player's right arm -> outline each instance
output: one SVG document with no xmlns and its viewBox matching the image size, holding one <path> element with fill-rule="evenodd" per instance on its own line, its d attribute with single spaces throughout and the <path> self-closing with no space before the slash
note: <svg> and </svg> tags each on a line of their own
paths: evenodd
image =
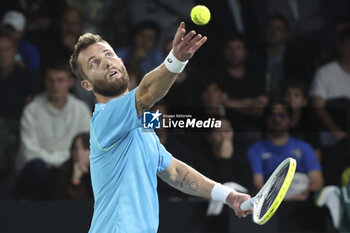
<svg viewBox="0 0 350 233">
<path fill-rule="evenodd" d="M 162 172 L 158 174 L 160 178 L 171 186 L 187 194 L 188 194 L 208 199 L 213 197 L 212 193 L 215 185 L 218 183 L 206 177 L 191 167 L 184 163 L 174 158 L 173 158 L 169 166 Z M 242 203 L 250 198 L 250 196 L 246 194 L 240 193 L 232 189 L 227 196 L 225 201 L 235 212 L 238 217 L 244 217 L 253 210 L 246 211 L 242 211 L 240 208 L 241 203 Z"/>
<path fill-rule="evenodd" d="M 173 84 L 178 74 L 171 72 L 166 66 L 164 62 L 162 64 L 150 72 L 145 75 L 140 84 L 136 92 L 136 104 L 138 115 L 139 116 L 146 110 L 153 106 L 154 104 L 165 96 L 170 88 Z M 183 22 L 181 22 L 174 37 L 173 44 L 173 54 L 179 62 L 185 62 L 189 60 L 194 54 L 205 42 L 207 38 L 193 31 L 186 34 L 185 25 Z"/>
</svg>

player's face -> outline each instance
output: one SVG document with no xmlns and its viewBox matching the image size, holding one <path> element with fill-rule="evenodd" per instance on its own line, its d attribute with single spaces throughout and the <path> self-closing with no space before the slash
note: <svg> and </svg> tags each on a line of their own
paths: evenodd
<svg viewBox="0 0 350 233">
<path fill-rule="evenodd" d="M 82 81 L 82 84 L 85 89 L 89 91 L 92 91 L 100 95 L 108 97 L 114 97 L 118 96 L 126 91 L 129 79 L 126 69 L 121 59 L 116 55 L 114 51 L 108 43 L 99 42 L 91 45 L 80 53 L 78 59 L 82 67 L 83 71 L 87 77 L 87 80 Z"/>
<path fill-rule="evenodd" d="M 305 99 L 301 89 L 297 88 L 288 88 L 284 96 L 284 100 L 293 108 L 301 108 L 305 106 L 306 106 L 307 102 L 306 97 Z"/>
<path fill-rule="evenodd" d="M 272 131 L 273 132 L 287 132 L 289 128 L 289 117 L 287 111 L 284 106 L 280 104 L 277 104 L 273 106 L 271 111 L 268 117 L 267 118 L 267 124 L 268 130 Z"/>
</svg>

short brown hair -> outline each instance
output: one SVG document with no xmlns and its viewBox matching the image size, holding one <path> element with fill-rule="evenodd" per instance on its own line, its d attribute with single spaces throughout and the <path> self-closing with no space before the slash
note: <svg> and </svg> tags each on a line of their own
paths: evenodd
<svg viewBox="0 0 350 233">
<path fill-rule="evenodd" d="M 75 76 L 76 76 L 82 80 L 87 79 L 87 78 L 84 72 L 83 72 L 81 64 L 78 61 L 78 57 L 81 51 L 87 48 L 91 45 L 98 42 L 103 42 L 108 43 L 104 40 L 103 40 L 101 36 L 95 34 L 89 33 L 85 33 L 79 37 L 78 42 L 76 43 L 74 51 L 70 58 L 70 61 L 69 61 L 71 69 Z"/>
</svg>

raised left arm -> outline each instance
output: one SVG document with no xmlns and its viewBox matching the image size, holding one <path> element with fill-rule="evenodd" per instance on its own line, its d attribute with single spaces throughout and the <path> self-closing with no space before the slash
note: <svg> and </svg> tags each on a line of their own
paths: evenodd
<svg viewBox="0 0 350 233">
<path fill-rule="evenodd" d="M 145 110 L 147 110 L 154 105 L 154 104 L 165 96 L 170 88 L 173 84 L 178 74 L 173 72 L 169 70 L 165 64 L 166 61 L 171 65 L 175 65 L 183 62 L 187 62 L 194 54 L 205 42 L 207 39 L 207 37 L 202 37 L 202 35 L 198 34 L 193 30 L 186 34 L 185 25 L 182 21 L 174 37 L 172 53 L 173 53 L 173 59 L 168 59 L 159 66 L 150 72 L 146 74 L 142 80 L 136 93 L 136 105 L 139 117 Z"/>
<path fill-rule="evenodd" d="M 212 191 L 217 182 L 210 179 L 201 174 L 197 171 L 186 164 L 174 158 L 171 163 L 166 170 L 157 175 L 160 177 L 160 178 L 171 186 L 187 194 L 188 194 L 208 199 L 212 199 Z M 240 193 L 232 189 L 228 195 L 225 201 L 235 212 L 238 217 L 244 217 L 253 210 L 245 211 L 245 212 L 240 209 L 240 204 L 249 199 L 250 197 L 249 195 Z"/>
</svg>

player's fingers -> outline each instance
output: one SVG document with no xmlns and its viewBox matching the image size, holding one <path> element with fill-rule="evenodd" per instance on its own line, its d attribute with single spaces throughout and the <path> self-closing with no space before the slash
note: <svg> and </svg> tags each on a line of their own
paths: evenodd
<svg viewBox="0 0 350 233">
<path fill-rule="evenodd" d="M 196 32 L 193 30 L 191 31 L 184 36 L 183 38 L 183 42 L 188 43 L 190 43 L 192 38 L 196 35 Z"/>
<path fill-rule="evenodd" d="M 186 48 L 189 49 L 196 43 L 200 41 L 202 39 L 202 35 L 200 34 L 198 34 L 190 40 L 187 44 Z"/>
<path fill-rule="evenodd" d="M 182 40 L 182 39 L 186 32 L 185 27 L 185 26 L 184 22 L 181 22 L 174 37 L 174 42 L 175 44 L 179 44 Z"/>
<path fill-rule="evenodd" d="M 191 47 L 191 50 L 194 52 L 198 50 L 207 40 L 207 37 L 205 36 L 203 37 Z"/>
</svg>

